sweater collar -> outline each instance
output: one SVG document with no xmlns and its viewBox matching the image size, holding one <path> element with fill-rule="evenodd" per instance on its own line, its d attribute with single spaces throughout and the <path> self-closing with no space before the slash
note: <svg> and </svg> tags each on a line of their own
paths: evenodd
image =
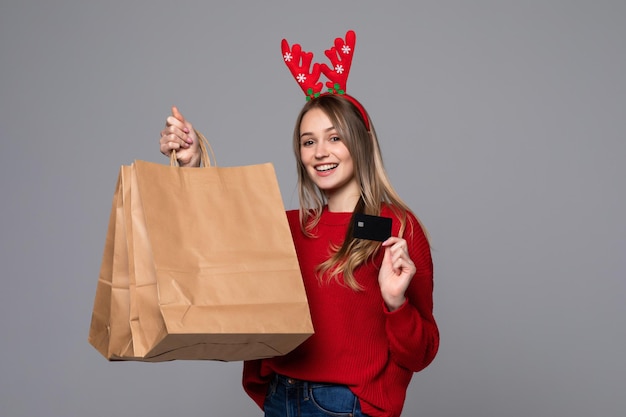
<svg viewBox="0 0 626 417">
<path fill-rule="evenodd" d="M 320 224 L 321 223 L 328 225 L 348 225 L 352 216 L 353 212 L 330 212 L 327 206 L 324 206 L 320 220 Z"/>
</svg>

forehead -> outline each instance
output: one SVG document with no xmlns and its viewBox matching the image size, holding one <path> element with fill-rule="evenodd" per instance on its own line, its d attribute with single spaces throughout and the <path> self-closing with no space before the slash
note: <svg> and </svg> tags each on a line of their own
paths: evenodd
<svg viewBox="0 0 626 417">
<path fill-rule="evenodd" d="M 313 108 L 303 115 L 300 125 L 300 133 L 314 133 L 327 130 L 333 128 L 333 123 L 329 117 L 324 111 L 319 108 Z"/>
</svg>

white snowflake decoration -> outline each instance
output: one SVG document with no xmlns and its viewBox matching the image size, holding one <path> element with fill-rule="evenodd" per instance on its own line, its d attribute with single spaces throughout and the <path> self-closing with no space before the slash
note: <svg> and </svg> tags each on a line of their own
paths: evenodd
<svg viewBox="0 0 626 417">
<path fill-rule="evenodd" d="M 344 70 L 343 66 L 340 64 L 338 64 L 335 68 L 335 72 L 338 74 L 342 74 Z"/>
<path fill-rule="evenodd" d="M 306 79 L 306 78 L 305 74 L 300 73 L 296 78 L 299 83 L 304 83 Z"/>
<path fill-rule="evenodd" d="M 286 62 L 290 62 L 292 59 L 292 54 L 290 52 L 286 52 L 284 55 L 284 59 Z"/>
<path fill-rule="evenodd" d="M 347 45 L 344 45 L 342 48 L 342 52 L 347 55 L 348 54 L 351 52 L 351 48 Z"/>
</svg>

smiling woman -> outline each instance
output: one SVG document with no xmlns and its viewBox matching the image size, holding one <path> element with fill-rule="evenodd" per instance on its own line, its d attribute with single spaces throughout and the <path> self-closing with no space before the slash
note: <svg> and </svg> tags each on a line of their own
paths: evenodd
<svg viewBox="0 0 626 417">
<path fill-rule="evenodd" d="M 353 210 L 360 196 L 360 189 L 354 174 L 354 166 L 350 152 L 341 138 L 329 117 L 319 108 L 314 108 L 304 114 L 301 122 L 300 147 L 300 163 L 312 181 L 326 196 L 329 210 L 337 212 Z"/>
<path fill-rule="evenodd" d="M 307 417 L 338 416 L 375 416 L 398 417 L 402 411 L 408 385 L 413 375 L 430 364 L 438 351 L 439 335 L 433 314 L 433 270 L 428 238 L 418 219 L 393 189 L 384 168 L 379 145 L 372 123 L 363 106 L 354 98 L 345 94 L 345 83 L 355 40 L 354 32 L 347 32 L 345 43 L 340 37 L 326 55 L 342 57 L 342 62 L 333 62 L 333 70 L 315 63 L 312 71 L 296 64 L 303 55 L 309 66 L 312 57 L 295 44 L 291 50 L 283 40 L 283 56 L 298 83 L 307 82 L 305 92 L 309 98 L 296 120 L 292 144 L 297 164 L 300 209 L 286 212 L 310 307 L 315 334 L 285 356 L 244 362 L 243 387 L 268 417 L 297 416 Z M 192 126 L 174 107 L 161 136 L 161 152 L 168 156 L 174 149 L 182 165 L 199 166 L 198 139 Z M 392 223 L 392 236 L 382 242 L 354 237 L 352 225 L 357 214 L 388 217 Z M 316 93 L 320 68 L 333 81 L 330 93 Z"/>
</svg>

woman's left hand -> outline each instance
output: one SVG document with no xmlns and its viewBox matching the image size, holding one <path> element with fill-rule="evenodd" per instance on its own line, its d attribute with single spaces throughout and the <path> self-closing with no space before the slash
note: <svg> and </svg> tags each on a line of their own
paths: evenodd
<svg viewBox="0 0 626 417">
<path fill-rule="evenodd" d="M 405 293 L 416 271 L 416 268 L 408 253 L 408 246 L 406 240 L 398 237 L 391 237 L 381 244 L 385 250 L 378 278 L 379 284 L 383 299 L 389 311 L 393 311 L 402 306 L 406 300 Z"/>
</svg>

